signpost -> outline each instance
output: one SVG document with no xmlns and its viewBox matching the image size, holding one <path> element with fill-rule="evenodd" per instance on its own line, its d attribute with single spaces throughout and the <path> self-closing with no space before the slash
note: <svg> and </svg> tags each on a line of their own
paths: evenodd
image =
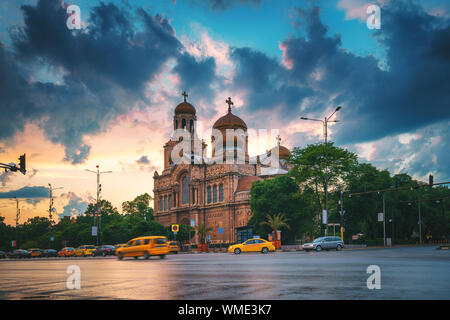
<svg viewBox="0 0 450 320">
<path fill-rule="evenodd" d="M 177 224 L 173 224 L 171 230 L 172 228 L 172 231 L 174 235 L 175 241 L 176 239 L 176 237 L 179 230 L 179 225 Z"/>
</svg>

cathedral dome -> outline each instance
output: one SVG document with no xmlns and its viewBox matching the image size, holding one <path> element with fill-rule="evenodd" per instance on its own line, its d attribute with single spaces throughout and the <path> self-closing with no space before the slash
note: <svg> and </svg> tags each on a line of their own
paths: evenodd
<svg viewBox="0 0 450 320">
<path fill-rule="evenodd" d="M 245 122 L 240 118 L 236 116 L 231 113 L 231 109 L 229 109 L 227 115 L 223 116 L 216 121 L 213 126 L 213 129 L 223 130 L 226 129 L 242 129 L 247 132 L 247 126 Z"/>
<path fill-rule="evenodd" d="M 279 159 L 287 159 L 289 158 L 291 154 L 289 150 L 285 147 L 280 145 L 279 148 Z"/>
<path fill-rule="evenodd" d="M 195 107 L 191 104 L 185 101 L 181 103 L 175 108 L 175 115 L 182 114 L 191 114 L 195 115 L 196 114 L 196 110 Z"/>
</svg>

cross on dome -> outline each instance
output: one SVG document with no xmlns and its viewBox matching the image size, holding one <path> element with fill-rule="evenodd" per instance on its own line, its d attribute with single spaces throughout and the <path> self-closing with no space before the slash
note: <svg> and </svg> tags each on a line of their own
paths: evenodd
<svg viewBox="0 0 450 320">
<path fill-rule="evenodd" d="M 187 99 L 188 95 L 185 90 L 182 94 L 183 97 L 184 95 L 184 102 L 186 102 L 186 97 Z"/>
<path fill-rule="evenodd" d="M 228 112 L 231 113 L 231 105 L 235 105 L 234 104 L 231 99 L 231 97 L 228 97 L 228 101 L 227 99 L 226 102 L 228 105 Z"/>
<path fill-rule="evenodd" d="M 281 140 L 282 140 L 280 136 L 281 135 L 277 135 L 276 139 L 279 147 L 281 144 Z"/>
</svg>

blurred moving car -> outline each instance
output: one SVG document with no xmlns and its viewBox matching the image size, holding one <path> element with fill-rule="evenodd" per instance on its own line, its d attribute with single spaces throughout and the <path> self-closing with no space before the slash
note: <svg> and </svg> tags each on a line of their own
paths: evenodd
<svg viewBox="0 0 450 320">
<path fill-rule="evenodd" d="M 339 237 L 335 236 L 330 236 L 328 237 L 320 237 L 316 239 L 312 242 L 310 243 L 306 243 L 302 245 L 303 250 L 307 251 L 314 250 L 318 251 L 336 249 L 334 250 L 339 251 L 344 248 L 344 244 L 343 240 Z"/>
<path fill-rule="evenodd" d="M 180 248 L 177 241 L 173 241 L 169 242 L 169 252 L 172 253 L 177 254 L 180 250 Z"/>
<path fill-rule="evenodd" d="M 57 257 L 58 255 L 57 251 L 53 249 L 45 249 L 44 251 L 43 249 L 41 256 L 44 257 Z"/>
<path fill-rule="evenodd" d="M 239 254 L 242 252 L 260 252 L 264 254 L 268 253 L 270 251 L 275 251 L 275 246 L 270 242 L 263 239 L 257 238 L 253 239 L 250 239 L 240 244 L 232 245 L 228 247 L 228 252 L 231 253 Z"/>
<path fill-rule="evenodd" d="M 94 256 L 101 256 L 114 255 L 115 253 L 116 247 L 111 245 L 105 245 L 98 247 L 94 252 Z"/>
<path fill-rule="evenodd" d="M 72 247 L 66 247 L 62 248 L 58 253 L 58 257 L 59 256 L 65 257 L 74 256 L 75 252 L 74 254 L 75 249 Z"/>
<path fill-rule="evenodd" d="M 76 250 L 75 248 L 75 256 L 82 256 L 84 257 L 89 256 L 93 256 L 93 254 L 96 249 L 97 248 L 93 245 L 81 245 L 83 246 L 79 246 Z"/>
<path fill-rule="evenodd" d="M 11 258 L 31 258 L 31 255 L 29 251 L 21 249 L 18 249 L 8 253 L 8 257 Z"/>
<path fill-rule="evenodd" d="M 2 258 L 6 258 L 6 253 L 4 251 L 0 251 L 0 260 Z"/>
<path fill-rule="evenodd" d="M 28 249 L 29 253 L 30 251 L 31 257 L 40 257 L 42 253 L 42 251 L 41 250 L 36 248 L 31 248 L 33 249 Z"/>
<path fill-rule="evenodd" d="M 136 259 L 141 256 L 147 259 L 151 258 L 149 257 L 158 255 L 161 259 L 165 258 L 165 255 L 169 253 L 169 247 L 167 237 L 163 236 L 147 236 L 145 237 L 141 237 L 135 238 L 131 240 L 124 246 L 117 249 L 115 253 L 119 260 L 121 260 L 125 257 L 133 257 Z"/>
</svg>

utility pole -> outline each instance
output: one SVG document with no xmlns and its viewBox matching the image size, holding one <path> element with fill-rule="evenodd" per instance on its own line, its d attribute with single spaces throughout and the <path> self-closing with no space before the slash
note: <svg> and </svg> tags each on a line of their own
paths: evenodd
<svg viewBox="0 0 450 320">
<path fill-rule="evenodd" d="M 16 202 L 16 227 L 18 226 L 19 222 L 20 216 L 19 201 L 17 197 L 14 197 L 14 198 Z"/>
<path fill-rule="evenodd" d="M 305 117 L 301 117 L 302 120 L 307 120 L 318 121 L 322 122 L 323 126 L 324 134 L 324 138 L 325 142 L 324 147 L 325 161 L 324 178 L 324 182 L 325 204 L 325 212 L 328 217 L 328 169 L 327 148 L 327 127 L 329 122 L 338 122 L 338 120 L 334 120 L 330 121 L 331 117 L 338 111 L 343 107 L 339 106 L 338 106 L 333 113 L 329 116 L 324 118 L 324 120 L 307 118 Z M 325 236 L 329 235 L 328 234 L 328 226 L 326 226 L 325 232 Z"/>
<path fill-rule="evenodd" d="M 99 165 L 96 165 L 96 171 L 95 171 L 87 169 L 84 170 L 93 173 L 97 174 L 97 189 L 96 204 L 96 208 L 94 212 L 94 227 L 98 228 L 97 229 L 96 236 L 97 247 L 99 244 L 99 237 L 98 239 L 100 224 L 100 205 L 99 201 L 100 201 L 101 188 L 100 179 L 100 175 L 104 173 L 112 173 L 112 171 L 106 171 L 100 172 L 99 169 Z"/>
<path fill-rule="evenodd" d="M 385 200 L 385 192 L 383 192 L 383 235 L 384 247 L 386 247 L 386 232 L 385 223 L 386 219 Z"/>
<path fill-rule="evenodd" d="M 53 191 L 56 190 L 64 188 L 62 187 L 53 188 L 51 184 L 49 183 L 48 182 L 49 188 L 49 219 L 51 223 L 53 220 L 53 216 L 52 214 L 54 209 L 53 204 L 54 203 L 53 196 Z"/>
<path fill-rule="evenodd" d="M 344 240 L 343 234 L 344 230 L 344 219 L 343 202 L 343 190 L 341 190 L 340 193 L 340 216 L 341 226 L 340 224 L 341 238 L 343 242 Z"/>
</svg>

